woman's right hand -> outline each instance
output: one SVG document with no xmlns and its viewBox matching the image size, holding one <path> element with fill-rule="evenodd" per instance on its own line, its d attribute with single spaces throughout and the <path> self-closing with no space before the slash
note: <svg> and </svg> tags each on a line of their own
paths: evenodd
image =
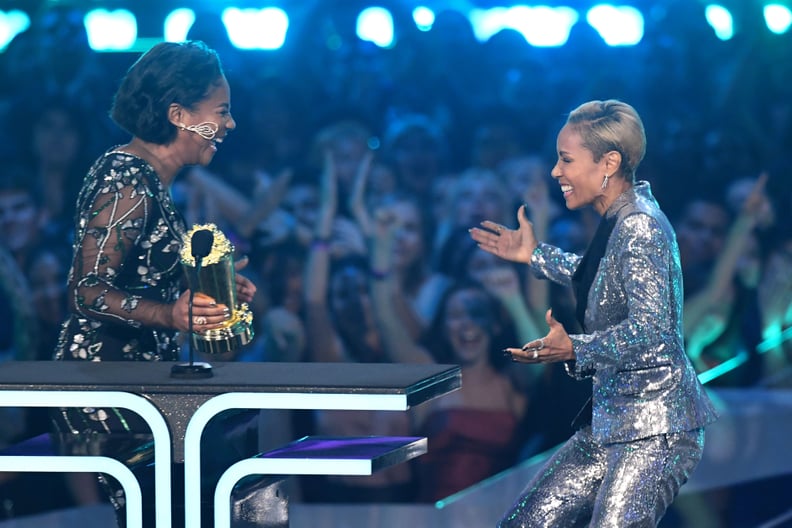
<svg viewBox="0 0 792 528">
<path fill-rule="evenodd" d="M 480 248 L 499 257 L 515 262 L 530 263 L 532 254 L 537 245 L 532 223 L 527 218 L 525 214 L 525 206 L 523 205 L 518 209 L 517 216 L 519 226 L 516 230 L 508 228 L 500 224 L 488 220 L 481 222 L 481 228 L 475 227 L 469 230 L 471 236 L 478 244 Z"/>
<path fill-rule="evenodd" d="M 192 312 L 193 320 L 192 331 L 201 331 L 213 329 L 221 327 L 223 323 L 231 317 L 231 312 L 230 308 L 224 305 L 216 303 L 214 299 L 202 293 L 198 292 L 194 295 Z M 172 326 L 181 332 L 186 332 L 190 330 L 189 307 L 190 290 L 186 290 L 171 307 Z"/>
</svg>

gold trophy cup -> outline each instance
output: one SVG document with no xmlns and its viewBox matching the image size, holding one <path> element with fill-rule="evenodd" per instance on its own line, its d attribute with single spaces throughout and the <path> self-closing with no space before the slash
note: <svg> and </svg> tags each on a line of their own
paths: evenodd
<svg viewBox="0 0 792 528">
<path fill-rule="evenodd" d="M 190 338 L 195 349 L 204 354 L 223 354 L 234 351 L 250 342 L 254 335 L 252 327 L 253 316 L 246 302 L 238 305 L 236 295 L 235 272 L 233 253 L 234 247 L 223 233 L 212 223 L 203 225 L 195 225 L 188 232 L 180 252 L 180 257 L 189 288 L 194 292 L 200 292 L 213 298 L 217 303 L 227 306 L 231 311 L 231 317 L 223 323 L 223 327 L 192 332 Z M 192 242 L 194 233 L 200 230 L 209 230 L 213 235 L 210 253 L 202 259 L 199 267 L 192 253 Z"/>
</svg>

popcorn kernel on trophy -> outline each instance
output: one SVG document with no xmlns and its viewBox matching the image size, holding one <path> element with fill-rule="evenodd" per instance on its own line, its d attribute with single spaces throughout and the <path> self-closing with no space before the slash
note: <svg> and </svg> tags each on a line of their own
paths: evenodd
<svg viewBox="0 0 792 528">
<path fill-rule="evenodd" d="M 189 288 L 194 292 L 200 292 L 213 298 L 217 303 L 226 305 L 231 311 L 231 317 L 224 322 L 222 327 L 203 331 L 193 331 L 190 337 L 193 346 L 200 352 L 206 354 L 222 354 L 233 351 L 250 342 L 254 335 L 252 327 L 253 315 L 246 303 L 237 305 L 234 260 L 233 255 L 234 247 L 223 233 L 213 223 L 202 225 L 195 225 L 187 232 L 184 243 L 180 251 L 180 259 L 185 272 Z M 210 230 L 214 236 L 210 253 L 203 259 L 199 269 L 192 253 L 191 248 L 192 235 L 198 230 Z"/>
</svg>

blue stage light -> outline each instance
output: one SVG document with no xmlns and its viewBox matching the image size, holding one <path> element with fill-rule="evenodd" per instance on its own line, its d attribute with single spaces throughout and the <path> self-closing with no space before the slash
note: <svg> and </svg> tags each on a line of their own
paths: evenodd
<svg viewBox="0 0 792 528">
<path fill-rule="evenodd" d="M 734 35 L 734 21 L 730 12 L 722 5 L 712 4 L 705 7 L 705 16 L 707 21 L 713 29 L 717 37 L 721 40 L 725 41 L 731 39 Z"/>
<path fill-rule="evenodd" d="M 14 10 L 4 11 L 0 10 L 0 51 L 2 51 L 11 41 L 18 34 L 25 31 L 30 25 L 30 18 L 25 12 L 18 10 Z"/>
<path fill-rule="evenodd" d="M 787 7 L 783 5 L 774 3 L 765 5 L 763 11 L 765 22 L 769 30 L 776 34 L 782 34 L 787 32 L 792 24 L 792 11 Z"/>
<path fill-rule="evenodd" d="M 125 9 L 108 10 L 104 9 L 94 9 L 87 12 L 84 18 L 84 23 L 90 47 L 95 51 L 124 51 L 132 49 L 137 39 L 137 20 L 133 13 Z"/>
<path fill-rule="evenodd" d="M 412 13 L 412 17 L 418 29 L 422 31 L 426 31 L 430 30 L 434 23 L 435 19 L 435 13 L 429 8 L 425 6 L 419 6 L 414 9 Z"/>
<path fill-rule="evenodd" d="M 192 9 L 186 8 L 179 8 L 169 13 L 166 17 L 163 24 L 164 40 L 170 42 L 182 42 L 186 40 L 189 31 L 195 21 L 196 17 L 195 13 Z"/>
<path fill-rule="evenodd" d="M 488 9 L 472 9 L 469 16 L 475 34 L 478 40 L 485 41 L 495 34 L 504 29 L 512 29 L 522 34 L 528 43 L 537 47 L 557 47 L 562 46 L 567 42 L 571 29 L 578 20 L 580 15 L 572 8 L 562 6 L 558 7 L 517 5 L 507 8 L 499 7 Z"/>
<path fill-rule="evenodd" d="M 616 6 L 608 4 L 601 4 L 591 8 L 587 13 L 587 21 L 600 35 L 608 46 L 631 46 L 636 45 L 642 40 L 644 33 L 644 22 L 643 15 L 636 8 L 629 6 Z"/>
<path fill-rule="evenodd" d="M 356 29 L 357 36 L 362 40 L 372 42 L 378 46 L 384 48 L 392 46 L 394 42 L 394 29 L 393 18 L 390 12 L 386 9 L 379 7 L 369 7 L 360 12 L 357 18 Z"/>
<path fill-rule="evenodd" d="M 289 26 L 289 18 L 285 10 L 275 7 L 268 7 L 260 9 L 250 8 L 243 9 L 234 7 L 229 7 L 222 11 L 222 19 L 227 29 L 229 38 L 233 46 L 242 49 L 276 50 L 281 48 L 285 41 Z"/>
</svg>

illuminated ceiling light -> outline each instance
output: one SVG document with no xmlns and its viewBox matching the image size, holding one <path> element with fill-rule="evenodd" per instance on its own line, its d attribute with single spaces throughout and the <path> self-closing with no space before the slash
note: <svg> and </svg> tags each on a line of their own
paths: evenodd
<svg viewBox="0 0 792 528">
<path fill-rule="evenodd" d="M 766 4 L 763 9 L 763 13 L 766 25 L 770 31 L 776 34 L 782 34 L 788 31 L 792 22 L 792 13 L 788 7 L 780 4 Z"/>
<path fill-rule="evenodd" d="M 387 9 L 379 7 L 370 7 L 363 10 L 358 16 L 356 26 L 356 34 L 362 40 L 372 42 L 380 47 L 389 47 L 393 45 L 394 39 L 394 32 L 393 19 L 391 13 Z"/>
<path fill-rule="evenodd" d="M 601 4 L 591 8 L 587 13 L 587 21 L 600 35 L 608 46 L 632 46 L 637 44 L 642 40 L 644 33 L 644 20 L 642 14 L 636 8 L 629 6 L 616 6 L 608 4 Z"/>
<path fill-rule="evenodd" d="M 129 11 L 125 9 L 118 9 L 111 11 L 103 9 L 94 9 L 86 13 L 84 20 L 84 24 L 87 34 L 90 47 L 95 51 L 122 51 L 131 49 L 134 45 L 137 37 L 137 22 L 135 16 Z"/>
<path fill-rule="evenodd" d="M 478 41 L 484 42 L 504 28 L 504 13 L 507 8 L 500 7 L 488 9 L 472 9 L 469 13 L 468 17 L 471 23 L 474 34 Z"/>
<path fill-rule="evenodd" d="M 422 31 L 429 31 L 432 27 L 435 21 L 435 13 L 429 8 L 424 6 L 420 6 L 413 9 L 412 16 L 417 28 Z"/>
<path fill-rule="evenodd" d="M 227 28 L 229 39 L 234 46 L 240 49 L 253 49 L 276 50 L 281 48 L 284 44 L 289 25 L 288 15 L 282 9 L 275 7 L 257 9 L 253 8 L 243 9 L 231 7 L 223 10 L 221 19 Z"/>
<path fill-rule="evenodd" d="M 725 41 L 731 39 L 734 35 L 734 22 L 731 13 L 724 7 L 716 4 L 712 4 L 705 7 L 705 18 L 714 31 L 716 35 L 720 40 Z"/>
<path fill-rule="evenodd" d="M 557 47 L 562 46 L 567 42 L 571 29 L 578 20 L 579 16 L 575 10 L 568 7 L 530 6 L 519 5 L 508 8 L 493 8 L 484 10 L 476 9 L 472 10 L 469 16 L 476 36 L 480 41 L 485 41 L 495 34 L 504 29 L 512 29 L 521 33 L 529 44 L 536 47 Z"/>
<path fill-rule="evenodd" d="M 18 34 L 27 30 L 30 25 L 30 19 L 28 15 L 22 11 L 18 10 L 11 10 L 7 12 L 0 10 L 0 50 L 3 50 L 14 38 Z"/>
<path fill-rule="evenodd" d="M 194 11 L 188 8 L 180 8 L 174 10 L 167 15 L 163 23 L 163 27 L 164 40 L 168 42 L 184 42 L 187 38 L 190 29 L 194 23 L 196 17 Z"/>
</svg>

